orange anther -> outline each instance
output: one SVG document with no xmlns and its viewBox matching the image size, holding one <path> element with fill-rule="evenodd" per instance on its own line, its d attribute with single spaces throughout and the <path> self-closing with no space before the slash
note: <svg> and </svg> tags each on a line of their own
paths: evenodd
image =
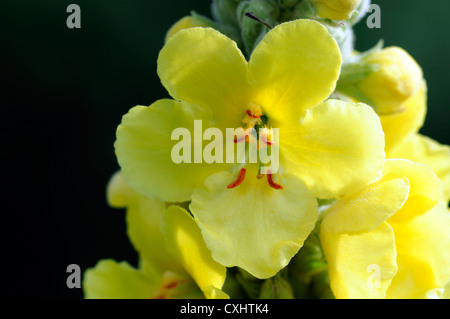
<svg viewBox="0 0 450 319">
<path fill-rule="evenodd" d="M 261 114 L 256 114 L 251 111 L 252 110 L 247 109 L 246 112 L 247 115 L 255 119 L 257 119 L 261 117 Z"/>
<path fill-rule="evenodd" d="M 237 179 L 232 183 L 227 186 L 228 189 L 231 189 L 236 187 L 240 185 L 243 181 L 245 177 L 246 171 L 246 169 L 245 168 L 241 168 L 241 170 L 239 172 Z"/>
<path fill-rule="evenodd" d="M 271 173 L 267 174 L 267 179 L 270 186 L 275 189 L 283 189 L 283 187 L 279 184 L 274 182 L 273 179 L 273 174 L 269 174 Z"/>
</svg>

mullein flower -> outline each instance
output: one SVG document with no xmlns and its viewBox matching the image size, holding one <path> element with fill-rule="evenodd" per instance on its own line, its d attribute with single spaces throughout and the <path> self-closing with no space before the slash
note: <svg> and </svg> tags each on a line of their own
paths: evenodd
<svg viewBox="0 0 450 319">
<path fill-rule="evenodd" d="M 126 207 L 127 232 L 130 239 L 140 256 L 140 264 L 138 269 L 132 267 L 126 262 L 117 262 L 110 259 L 102 260 L 93 268 L 86 271 L 84 276 L 83 287 L 86 298 L 149 298 L 159 299 L 180 298 L 225 298 L 229 297 L 221 290 L 226 274 L 226 268 L 212 260 L 210 252 L 205 246 L 198 227 L 190 215 L 181 207 L 172 205 L 167 208 L 164 202 L 149 199 L 133 191 L 123 180 L 120 172 L 115 174 L 108 185 L 107 198 L 110 205 L 119 208 Z"/>
<path fill-rule="evenodd" d="M 442 184 L 430 168 L 426 165 L 398 159 L 399 160 L 386 160 L 382 178 L 362 191 L 341 198 L 325 210 L 320 228 L 320 239 L 328 265 L 331 289 L 336 298 L 397 298 L 422 297 L 430 289 L 441 287 L 450 279 L 450 256 L 446 253 L 450 248 L 450 234 L 448 230 L 450 219 L 447 209 L 440 201 L 442 197 Z M 375 269 L 379 270 L 375 282 L 369 282 L 371 271 Z"/>
<path fill-rule="evenodd" d="M 322 18 L 333 20 L 346 20 L 350 18 L 361 3 L 361 0 L 310 0 L 312 5 L 315 9 L 317 15 Z"/>
<path fill-rule="evenodd" d="M 180 31 L 170 38 L 160 53 L 158 61 L 158 73 L 162 83 L 175 100 L 159 100 L 149 107 L 137 106 L 126 114 L 117 130 L 116 153 L 125 181 L 137 191 L 147 196 L 170 202 L 192 201 L 190 209 L 202 231 L 202 235 L 215 260 L 226 266 L 239 266 L 259 278 L 271 277 L 287 264 L 314 227 L 318 215 L 316 197 L 335 197 L 361 188 L 379 178 L 384 160 L 384 141 L 379 119 L 369 106 L 334 100 L 324 101 L 334 90 L 341 66 L 341 56 L 336 42 L 321 24 L 308 20 L 298 20 L 279 25 L 271 30 L 257 46 L 248 62 L 232 40 L 212 29 L 193 28 Z M 279 128 L 280 171 L 276 174 L 268 173 L 263 179 L 258 164 L 246 163 L 176 163 L 171 159 L 172 149 L 177 142 L 170 139 L 173 129 L 181 127 L 193 132 L 194 120 L 202 120 L 203 128 L 215 127 L 225 132 L 227 128 Z M 192 140 L 190 145 L 198 145 L 196 141 Z"/>
</svg>

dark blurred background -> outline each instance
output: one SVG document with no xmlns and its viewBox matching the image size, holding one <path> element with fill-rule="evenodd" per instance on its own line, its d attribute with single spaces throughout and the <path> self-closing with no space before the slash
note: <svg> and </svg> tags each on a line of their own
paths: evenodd
<svg viewBox="0 0 450 319">
<path fill-rule="evenodd" d="M 74 263 L 80 265 L 82 270 L 94 266 L 101 258 L 112 258 L 136 263 L 136 255 L 126 236 L 123 212 L 108 207 L 105 200 L 105 187 L 109 178 L 118 168 L 114 153 L 115 129 L 128 109 L 137 104 L 148 105 L 159 98 L 168 97 L 156 74 L 156 60 L 167 30 L 174 22 L 193 10 L 210 17 L 208 0 L 173 1 L 123 0 L 1 0 L 0 5 L 0 97 L 1 117 L 0 146 L 2 198 L 1 208 L 2 228 L 2 290 L 8 297 L 43 298 L 82 298 L 82 289 L 70 289 L 66 287 L 67 265 Z M 383 38 L 386 46 L 397 45 L 406 49 L 422 66 L 429 88 L 429 104 L 427 120 L 421 132 L 443 143 L 450 145 L 448 89 L 450 82 L 450 49 L 448 19 L 450 2 L 445 0 L 379 0 L 374 2 L 381 6 L 382 29 L 368 29 L 364 19 L 357 27 L 357 49 L 366 50 Z M 81 7 L 81 29 L 68 29 L 66 7 L 74 2 Z"/>
</svg>

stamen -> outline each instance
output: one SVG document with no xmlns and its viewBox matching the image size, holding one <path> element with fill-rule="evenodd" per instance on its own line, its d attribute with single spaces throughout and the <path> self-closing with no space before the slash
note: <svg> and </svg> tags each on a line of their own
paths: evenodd
<svg viewBox="0 0 450 319">
<path fill-rule="evenodd" d="M 246 113 L 247 115 L 255 119 L 259 119 L 261 116 L 261 114 L 256 114 L 250 110 L 248 109 L 247 108 Z"/>
<path fill-rule="evenodd" d="M 177 285 L 178 287 L 178 282 L 174 281 L 174 282 L 169 283 L 163 287 L 166 289 L 171 289 L 176 287 Z"/>
<path fill-rule="evenodd" d="M 236 187 L 240 185 L 243 181 L 245 177 L 246 171 L 246 169 L 245 168 L 241 168 L 241 169 L 236 180 L 234 182 L 227 186 L 228 189 L 231 189 Z"/>
<path fill-rule="evenodd" d="M 248 134 L 244 134 L 244 135 L 237 137 L 239 136 L 234 136 L 234 143 L 243 143 L 241 142 L 249 143 L 249 139 Z"/>
<path fill-rule="evenodd" d="M 272 27 L 268 24 L 257 17 L 251 12 L 246 12 L 245 15 L 246 16 L 266 26 L 267 28 L 272 29 Z"/>
<path fill-rule="evenodd" d="M 275 189 L 283 189 L 283 187 L 279 184 L 273 181 L 273 174 L 269 173 L 267 175 L 267 179 L 270 186 Z"/>
<path fill-rule="evenodd" d="M 267 139 L 267 135 L 265 134 L 261 134 L 260 136 L 262 141 L 267 145 L 274 145 L 275 143 L 274 141 L 270 140 Z"/>
</svg>

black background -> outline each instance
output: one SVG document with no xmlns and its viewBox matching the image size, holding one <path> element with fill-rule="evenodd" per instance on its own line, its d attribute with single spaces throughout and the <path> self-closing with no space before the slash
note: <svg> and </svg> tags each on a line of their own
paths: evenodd
<svg viewBox="0 0 450 319">
<path fill-rule="evenodd" d="M 209 1 L 88 0 L 50 1 L 1 0 L 0 5 L 0 56 L 1 92 L 0 96 L 1 118 L 0 144 L 2 243 L 2 292 L 9 297 L 32 298 L 82 298 L 82 289 L 68 289 L 66 285 L 66 269 L 69 264 L 76 263 L 84 270 L 103 258 L 112 258 L 136 263 L 136 255 L 126 236 L 123 211 L 108 208 L 105 199 L 105 187 L 109 178 L 118 168 L 113 149 L 116 128 L 122 116 L 134 105 L 148 105 L 157 99 L 168 97 L 156 74 L 156 60 L 167 29 L 177 20 L 192 10 L 209 16 Z M 382 15 L 382 29 L 368 29 L 364 21 L 357 26 L 357 49 L 362 50 L 370 48 L 382 37 L 386 46 L 397 45 L 406 49 L 422 66 L 429 88 L 429 114 L 421 132 L 450 145 L 448 94 L 450 67 L 448 60 L 450 53 L 448 15 L 450 3 L 444 0 L 421 1 L 417 0 L 379 1 Z M 81 29 L 68 29 L 66 7 L 74 2 L 81 7 Z"/>
</svg>

